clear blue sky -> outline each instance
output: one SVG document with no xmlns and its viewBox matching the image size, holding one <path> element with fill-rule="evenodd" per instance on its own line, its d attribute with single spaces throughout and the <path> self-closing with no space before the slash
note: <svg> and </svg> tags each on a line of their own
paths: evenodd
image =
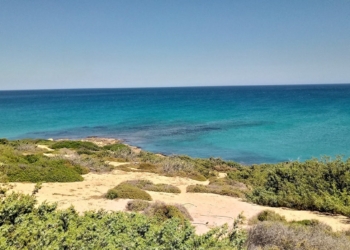
<svg viewBox="0 0 350 250">
<path fill-rule="evenodd" d="M 38 89 L 67 88 L 177 86 L 236 85 L 328 83 L 350 83 L 350 0 L 255 0 L 220 0 L 216 1 L 194 0 L 171 0 L 76 1 L 66 0 L 54 1 L 0 0 L 0 89 Z"/>
</svg>

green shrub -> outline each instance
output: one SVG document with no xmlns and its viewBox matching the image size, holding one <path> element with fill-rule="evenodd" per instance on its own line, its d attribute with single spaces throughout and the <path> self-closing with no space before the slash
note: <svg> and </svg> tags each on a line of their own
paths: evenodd
<svg viewBox="0 0 350 250">
<path fill-rule="evenodd" d="M 182 222 L 176 218 L 168 219 L 162 222 L 156 220 L 140 214 L 120 212 L 94 211 L 85 212 L 82 216 L 78 214 L 73 207 L 63 210 L 56 210 L 56 204 L 43 203 L 36 207 L 34 197 L 15 194 L 0 200 L 0 249 L 7 249 L 11 250 L 18 249 L 157 249 L 161 250 L 170 249 L 219 249 L 232 250 L 243 249 L 243 245 L 246 238 L 240 229 L 236 227 L 231 231 L 225 226 L 212 229 L 211 231 L 202 235 L 196 235 L 193 227 L 186 219 Z"/>
<path fill-rule="evenodd" d="M 6 199 L 1 199 L 0 202 L 0 226 L 9 223 L 13 225 L 16 221 L 16 219 L 23 215 L 31 213 L 34 209 L 34 206 L 36 202 L 36 200 L 32 197 L 31 196 L 18 193 L 12 193 L 5 198 Z"/>
<path fill-rule="evenodd" d="M 39 155 L 35 155 L 32 154 L 28 155 L 24 156 L 24 157 L 28 163 L 34 163 L 40 160 L 41 157 Z"/>
<path fill-rule="evenodd" d="M 119 184 L 119 185 L 107 191 L 106 198 L 109 199 L 114 199 L 118 198 L 125 199 L 135 199 L 146 200 L 151 201 L 152 199 L 150 195 L 146 192 L 139 188 L 128 184 Z"/>
<path fill-rule="evenodd" d="M 35 183 L 40 182 L 71 182 L 82 181 L 83 177 L 73 169 L 65 166 L 65 165 L 57 163 L 56 167 L 48 167 L 27 165 L 23 165 L 7 167 L 5 171 L 7 175 L 10 182 L 31 182 Z"/>
<path fill-rule="evenodd" d="M 116 143 L 116 144 L 107 145 L 102 148 L 108 150 L 113 151 L 131 151 L 131 149 L 127 146 L 124 144 L 120 143 Z"/>
<path fill-rule="evenodd" d="M 128 201 L 127 206 L 126 204 L 126 209 L 129 211 L 142 211 L 146 209 L 150 204 L 150 203 L 144 200 L 140 200 L 136 199 L 134 200 L 132 200 Z"/>
<path fill-rule="evenodd" d="M 55 143 L 50 146 L 53 149 L 62 149 L 60 148 L 75 149 L 86 150 L 97 151 L 100 149 L 97 145 L 91 142 L 83 141 L 60 141 Z"/>
<path fill-rule="evenodd" d="M 271 164 L 254 165 L 251 167 L 239 167 L 235 170 L 228 173 L 228 178 L 245 183 L 253 188 L 252 192 L 247 193 L 247 198 L 251 201 L 262 205 L 286 207 L 297 209 L 304 209 L 350 216 L 350 158 L 344 161 L 339 157 L 332 161 L 328 157 L 321 160 L 314 159 L 303 162 L 294 162 Z"/>
<path fill-rule="evenodd" d="M 9 143 L 9 141 L 8 140 L 4 138 L 0 138 L 0 144 L 5 145 Z"/>
<path fill-rule="evenodd" d="M 280 215 L 273 211 L 269 210 L 264 210 L 257 215 L 257 219 L 262 222 L 263 221 L 273 221 L 286 222 L 286 221 L 285 217 Z"/>
<path fill-rule="evenodd" d="M 279 222 L 287 222 L 286 218 L 271 210 L 266 210 L 262 211 L 255 216 L 249 220 L 249 224 L 256 224 L 260 222 L 268 221 Z"/>
<path fill-rule="evenodd" d="M 5 153 L 6 159 L 5 157 L 6 164 L 0 166 L 0 172 L 6 174 L 9 181 L 14 182 L 35 182 L 33 183 L 41 182 L 67 182 L 82 181 L 83 179 L 80 174 L 86 173 L 86 169 L 78 165 L 71 164 L 68 160 L 58 159 L 54 159 L 37 155 L 26 155 L 26 156 L 15 154 L 12 151 L 13 155 Z"/>
<path fill-rule="evenodd" d="M 115 143 L 117 144 L 107 145 L 103 147 L 103 151 L 106 155 L 106 157 L 119 158 L 124 159 L 124 161 L 134 161 L 135 156 L 136 158 L 136 153 L 133 152 L 130 147 L 121 143 Z"/>
</svg>

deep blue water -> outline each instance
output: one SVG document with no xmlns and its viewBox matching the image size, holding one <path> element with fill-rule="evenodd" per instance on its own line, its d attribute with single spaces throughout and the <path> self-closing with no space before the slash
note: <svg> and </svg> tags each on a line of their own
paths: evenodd
<svg viewBox="0 0 350 250">
<path fill-rule="evenodd" d="M 125 89 L 46 90 L 32 91 L 0 91 L 0 136 L 11 139 L 24 138 L 81 138 L 89 136 L 98 136 L 120 138 L 133 145 L 140 146 L 146 150 L 168 154 L 185 154 L 197 157 L 217 157 L 234 160 L 245 164 L 268 162 L 275 162 L 291 160 L 305 160 L 313 157 L 342 155 L 346 157 L 350 157 L 350 84 L 340 85 L 267 86 L 223 87 L 169 88 Z"/>
</svg>

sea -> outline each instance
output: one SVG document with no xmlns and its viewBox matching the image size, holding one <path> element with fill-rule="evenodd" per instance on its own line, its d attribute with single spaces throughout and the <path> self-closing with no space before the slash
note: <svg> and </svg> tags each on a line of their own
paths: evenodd
<svg viewBox="0 0 350 250">
<path fill-rule="evenodd" d="M 217 157 L 227 160 L 232 160 L 246 165 L 264 163 L 273 163 L 285 161 L 303 161 L 314 158 L 342 156 L 346 160 L 350 155 L 350 84 L 317 85 L 204 87 L 150 88 L 92 89 L 0 91 L 0 138 L 16 139 L 31 138 L 57 139 L 62 138 L 78 139 L 92 136 L 122 139 L 126 143 L 136 146 L 148 151 L 170 155 L 187 155 L 200 158 Z"/>
</svg>

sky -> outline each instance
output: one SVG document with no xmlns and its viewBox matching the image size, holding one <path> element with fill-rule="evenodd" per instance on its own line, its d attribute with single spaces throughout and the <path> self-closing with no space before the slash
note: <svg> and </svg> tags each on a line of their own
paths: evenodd
<svg viewBox="0 0 350 250">
<path fill-rule="evenodd" d="M 0 90 L 23 89 L 101 88 L 192 86 L 259 85 L 294 84 L 350 83 L 350 0 L 216 0 L 110 0 L 86 1 L 56 0 L 0 0 Z"/>
</svg>

